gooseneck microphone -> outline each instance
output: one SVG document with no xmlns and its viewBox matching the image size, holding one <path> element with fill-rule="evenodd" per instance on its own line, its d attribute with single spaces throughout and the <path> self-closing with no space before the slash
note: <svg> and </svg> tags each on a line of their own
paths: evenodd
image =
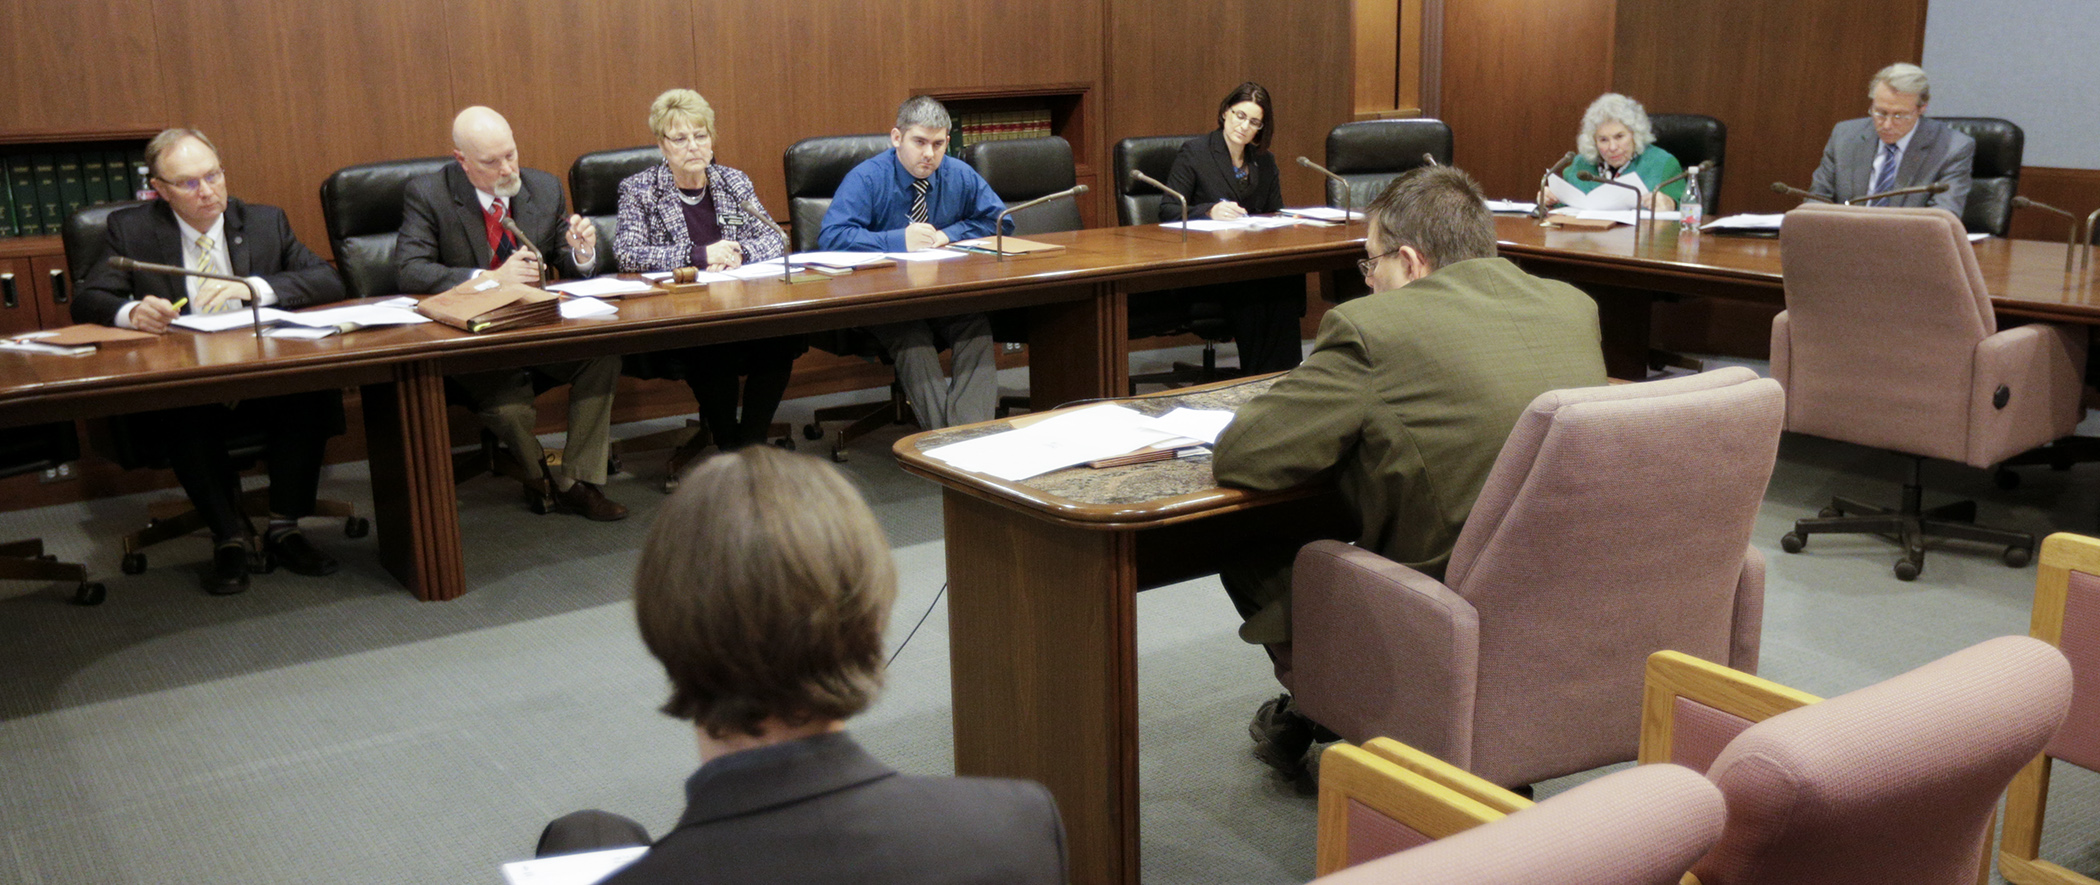
<svg viewBox="0 0 2100 885">
<path fill-rule="evenodd" d="M 113 268 L 123 271 L 136 271 L 171 276 L 179 276 L 218 280 L 246 285 L 246 279 L 240 277 L 189 269 L 184 267 L 139 261 L 124 256 L 114 256 L 108 259 Z M 259 294 L 251 288 L 251 296 L 248 300 L 251 310 L 251 326 L 254 334 L 259 342 L 263 333 L 259 313 Z"/>
<path fill-rule="evenodd" d="M 1044 204 L 1055 200 L 1072 198 L 1089 192 L 1090 188 L 1086 185 L 1080 184 L 1064 190 L 1032 199 L 1010 207 L 1001 212 L 995 220 L 995 250 L 997 260 L 1003 261 L 1006 256 L 1003 247 L 1003 239 L 1006 219 L 1014 212 Z"/>
<path fill-rule="evenodd" d="M 534 243 L 527 237 L 511 215 L 506 213 L 499 223 L 502 228 L 513 237 L 517 244 L 517 248 L 531 252 L 539 261 L 541 265 L 541 282 L 543 286 L 548 280 L 548 275 L 552 270 L 544 255 Z"/>
<path fill-rule="evenodd" d="M 2079 249 L 2081 232 L 2077 216 L 2071 212 L 2033 200 L 2024 196 L 2015 196 L 2010 203 L 2016 208 L 2031 208 L 2043 210 L 2063 217 L 2069 220 L 2067 238 L 2066 266 L 2066 274 L 2073 273 Z"/>
<path fill-rule="evenodd" d="M 1856 205 L 1860 203 L 1874 200 L 1920 193 L 1938 194 L 1950 189 L 1946 183 L 1934 183 L 1927 185 L 1895 189 L 1856 197 L 1843 201 L 1847 205 Z"/>
<path fill-rule="evenodd" d="M 748 216 L 762 220 L 780 234 L 783 244 L 783 253 L 781 257 L 783 265 L 783 282 L 792 284 L 792 253 L 794 244 L 788 230 L 764 212 L 755 199 L 746 199 L 741 208 Z"/>
<path fill-rule="evenodd" d="M 1172 196 L 1179 201 L 1181 208 L 1182 232 L 1182 241 L 1186 243 L 1188 236 L 1188 202 L 1185 196 L 1139 170 L 1132 170 L 1132 175 L 1134 179 L 1154 187 L 1166 194 Z"/>
<path fill-rule="evenodd" d="M 1805 190 L 1791 186 L 1781 182 L 1773 182 L 1770 187 L 1776 193 L 1793 196 L 1805 200 L 1809 200 L 1826 203 L 1836 203 L 1833 199 Z"/>
<path fill-rule="evenodd" d="M 1550 182 L 1552 178 L 1560 174 L 1577 156 L 1577 151 L 1569 151 L 1548 167 L 1540 179 L 1539 190 L 1543 196 L 1550 193 Z M 1534 218 L 1541 221 L 1546 217 L 1549 208 L 1545 200 L 1539 200 L 1535 207 L 1533 214 Z"/>
<path fill-rule="evenodd" d="M 1682 171 L 1677 175 L 1664 180 L 1654 186 L 1654 190 L 1658 192 L 1672 184 L 1689 179 L 1701 173 L 1704 164 L 1695 164 Z"/>
<path fill-rule="evenodd" d="M 1346 225 L 1353 216 L 1353 190 L 1348 181 L 1320 164 L 1315 163 L 1305 156 L 1298 156 L 1295 161 L 1300 165 L 1317 172 L 1340 186 L 1343 199 L 1344 218 L 1342 222 Z"/>
<path fill-rule="evenodd" d="M 2083 237 L 2078 241 L 2088 246 L 2084 251 L 2084 256 L 2081 260 L 2081 269 L 2090 265 L 2092 250 L 2090 246 L 2092 242 L 2096 222 L 2100 222 L 2100 209 L 2096 209 L 2093 213 L 2089 214 L 2085 220 Z"/>
</svg>

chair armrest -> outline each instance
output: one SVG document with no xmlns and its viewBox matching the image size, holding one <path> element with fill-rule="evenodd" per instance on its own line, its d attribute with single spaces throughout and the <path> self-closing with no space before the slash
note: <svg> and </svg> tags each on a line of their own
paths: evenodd
<svg viewBox="0 0 2100 885">
<path fill-rule="evenodd" d="M 2072 433 L 2082 415 L 2081 384 L 2087 348 L 2083 329 L 2044 323 L 2035 323 L 2001 331 L 1986 338 L 1977 345 L 1970 409 L 1970 432 L 1966 463 L 1981 468 Z M 2002 385 L 2010 395 L 2002 409 L 1993 400 Z"/>
<path fill-rule="evenodd" d="M 1760 657 L 1765 577 L 1765 561 L 1760 551 L 1754 546 L 1748 546 L 1746 550 L 1736 590 L 1729 664 L 1733 669 L 1752 674 L 1757 672 Z"/>
<path fill-rule="evenodd" d="M 1353 742 L 1388 736 L 1463 768 L 1469 765 L 1478 656 L 1478 616 L 1474 607 L 1435 579 L 1373 553 L 1340 542 L 1320 541 L 1303 547 L 1294 566 L 1292 591 L 1293 687 L 1301 711 Z"/>
<path fill-rule="evenodd" d="M 1434 841 L 1504 817 L 1516 803 L 1531 804 L 1513 793 L 1452 768 L 1460 778 L 1458 786 L 1352 745 L 1336 744 L 1323 753 L 1320 771 L 1316 873 L 1323 875 Z M 1495 799 L 1493 803 L 1480 801 L 1482 795 Z"/>
<path fill-rule="evenodd" d="M 1783 389 L 1790 386 L 1790 347 L 1791 341 L 1788 311 L 1781 311 L 1773 319 L 1770 337 L 1770 349 L 1769 376 L 1780 383 Z"/>
<path fill-rule="evenodd" d="M 1704 772 L 1723 747 L 1740 731 L 1773 715 L 1820 701 L 1820 697 L 1679 652 L 1664 649 L 1649 656 L 1645 669 L 1638 762 L 1644 764 L 1671 762 Z M 1696 715 L 1696 721 L 1685 721 L 1680 714 Z"/>
</svg>

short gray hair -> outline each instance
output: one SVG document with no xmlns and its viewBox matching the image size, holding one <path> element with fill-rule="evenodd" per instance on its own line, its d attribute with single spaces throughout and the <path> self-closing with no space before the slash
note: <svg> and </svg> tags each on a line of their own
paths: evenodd
<svg viewBox="0 0 2100 885">
<path fill-rule="evenodd" d="M 1469 174 L 1452 165 L 1420 166 L 1394 178 L 1365 211 L 1369 224 L 1379 232 L 1385 248 L 1394 249 L 1404 245 L 1417 249 L 1433 271 L 1463 260 L 1496 257 L 1497 250 L 1493 218 L 1485 204 L 1482 189 Z"/>
<path fill-rule="evenodd" d="M 915 126 L 937 131 L 948 131 L 952 126 L 952 121 L 944 106 L 937 100 L 929 96 L 913 96 L 900 105 L 896 116 L 895 127 L 898 132 L 908 131 Z"/>
<path fill-rule="evenodd" d="M 162 156 L 181 142 L 188 139 L 194 139 L 213 152 L 216 157 L 219 153 L 215 146 L 202 132 L 192 128 L 168 128 L 155 135 L 145 146 L 143 156 L 150 176 L 159 178 L 159 162 Z"/>
<path fill-rule="evenodd" d="M 1921 104 L 1930 103 L 1930 82 L 1927 73 L 1917 65 L 1899 62 L 1890 65 L 1877 72 L 1870 80 L 1868 90 L 1870 99 L 1875 88 L 1884 84 L 1897 93 L 1917 95 Z"/>
<path fill-rule="evenodd" d="M 1599 153 L 1596 147 L 1594 134 L 1603 124 L 1616 122 L 1626 127 L 1633 136 L 1635 157 L 1655 142 L 1651 121 L 1644 108 L 1638 101 L 1619 93 L 1606 93 L 1592 102 L 1583 115 L 1578 134 L 1578 150 L 1583 158 L 1593 163 L 1599 162 Z"/>
</svg>

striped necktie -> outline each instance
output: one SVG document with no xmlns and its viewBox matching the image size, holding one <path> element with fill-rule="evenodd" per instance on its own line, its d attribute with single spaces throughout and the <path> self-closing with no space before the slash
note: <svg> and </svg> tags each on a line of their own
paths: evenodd
<svg viewBox="0 0 2100 885">
<path fill-rule="evenodd" d="M 1894 189 L 1898 164 L 1898 146 L 1893 143 L 1884 143 L 1882 150 L 1882 164 L 1872 189 L 1872 193 L 1880 193 Z M 1874 206 L 1889 206 L 1893 198 L 1883 198 L 1874 201 Z"/>
<path fill-rule="evenodd" d="M 912 223 L 928 223 L 928 216 L 927 197 L 930 190 L 930 181 L 926 179 L 916 179 L 912 182 L 913 194 L 913 200 L 910 212 L 910 219 Z"/>
</svg>

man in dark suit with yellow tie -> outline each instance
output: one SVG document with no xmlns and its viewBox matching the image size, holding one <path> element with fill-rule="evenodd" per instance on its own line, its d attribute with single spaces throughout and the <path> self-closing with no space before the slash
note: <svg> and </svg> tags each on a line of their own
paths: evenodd
<svg viewBox="0 0 2100 885">
<path fill-rule="evenodd" d="M 336 271 L 296 239 L 282 210 L 231 199 L 217 149 L 194 129 L 168 129 L 148 142 L 145 158 L 159 200 L 109 215 L 105 255 L 247 278 L 244 283 L 118 270 L 106 260 L 97 263 L 75 294 L 71 312 L 75 321 L 165 333 L 177 316 L 242 309 L 250 299 L 286 310 L 343 299 L 345 289 Z M 203 586 L 214 595 L 235 594 L 248 588 L 251 557 L 265 549 L 277 564 L 303 575 L 329 575 L 338 563 L 314 547 L 297 528 L 297 519 L 312 514 L 326 439 L 341 429 L 341 392 L 333 389 L 158 411 L 130 417 L 133 432 L 161 451 L 214 535 L 215 553 Z M 257 422 L 267 426 L 270 520 L 260 544 L 240 504 L 240 480 L 228 454 L 227 427 Z"/>
</svg>

